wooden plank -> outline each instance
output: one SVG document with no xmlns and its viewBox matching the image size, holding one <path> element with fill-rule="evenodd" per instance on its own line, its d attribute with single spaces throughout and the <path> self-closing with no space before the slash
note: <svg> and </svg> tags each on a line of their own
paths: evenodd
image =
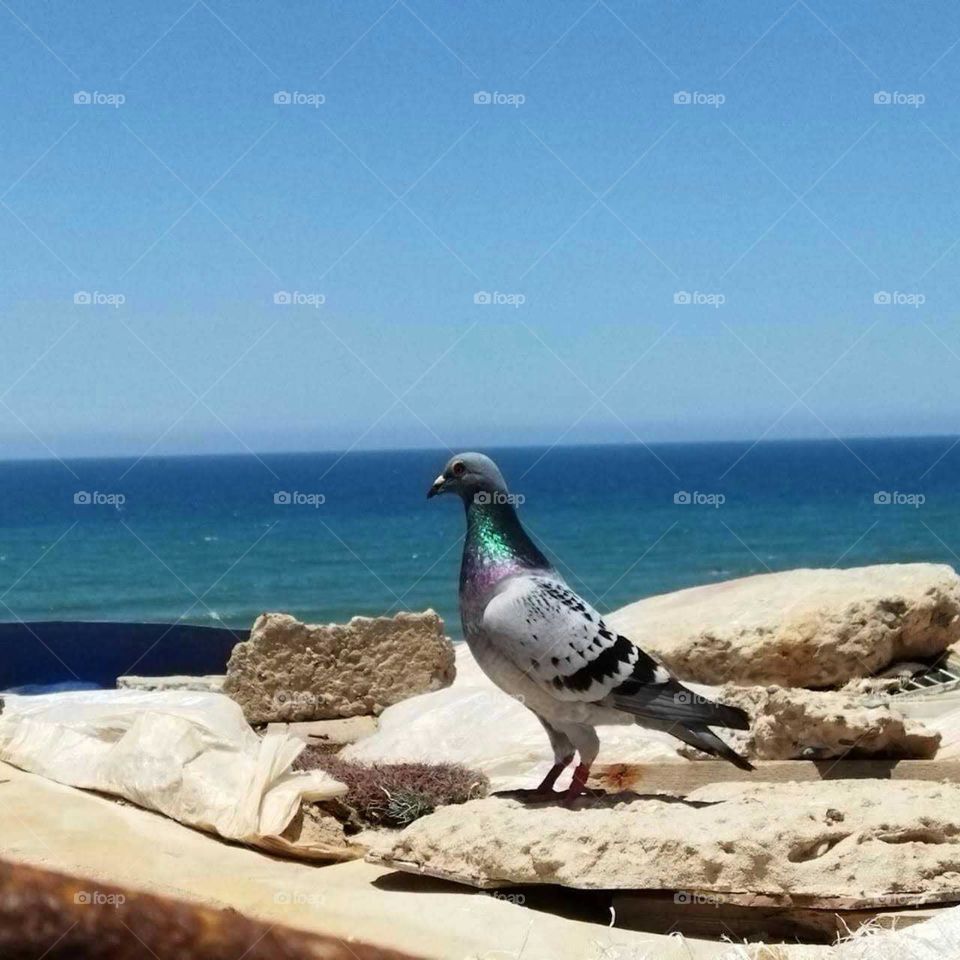
<svg viewBox="0 0 960 960">
<path fill-rule="evenodd" d="M 682 797 L 701 787 L 716 783 L 735 782 L 747 783 L 811 781 L 845 779 L 880 779 L 960 782 L 960 760 L 834 760 L 813 761 L 799 760 L 777 761 L 758 761 L 754 772 L 746 772 L 721 761 L 692 761 L 669 763 L 596 765 L 591 776 L 591 786 L 613 793 L 625 791 L 643 794 L 665 794 Z"/>
</svg>

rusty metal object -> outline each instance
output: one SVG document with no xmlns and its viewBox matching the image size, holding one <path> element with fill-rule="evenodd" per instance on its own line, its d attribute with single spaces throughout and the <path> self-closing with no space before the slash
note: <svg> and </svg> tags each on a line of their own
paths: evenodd
<svg viewBox="0 0 960 960">
<path fill-rule="evenodd" d="M 219 910 L 0 860 L 0 956 L 5 960 L 77 960 L 231 960 L 242 957 L 246 960 L 411 960 L 410 956 L 393 951 L 263 923 L 231 910 Z"/>
</svg>

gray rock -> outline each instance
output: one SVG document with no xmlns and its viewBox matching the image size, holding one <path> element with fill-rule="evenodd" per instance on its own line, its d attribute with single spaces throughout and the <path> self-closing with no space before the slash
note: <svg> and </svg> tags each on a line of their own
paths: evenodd
<svg viewBox="0 0 960 960">
<path fill-rule="evenodd" d="M 749 577 L 648 598 L 625 607 L 606 617 L 607 623 L 661 659 L 680 679 L 711 684 L 727 683 L 817 687 L 841 685 L 852 678 L 869 676 L 900 660 L 936 655 L 960 638 L 960 579 L 950 566 L 924 563 L 881 565 L 849 569 L 799 570 Z"/>
<path fill-rule="evenodd" d="M 420 693 L 438 690 L 451 684 L 455 675 L 453 646 L 444 633 L 443 622 L 433 610 L 418 613 L 403 612 L 391 617 L 355 617 L 347 624 L 311 625 L 281 613 L 265 613 L 256 620 L 249 639 L 236 645 L 229 660 L 224 691 L 239 703 L 250 723 L 308 721 L 377 714 L 390 705 Z"/>
</svg>

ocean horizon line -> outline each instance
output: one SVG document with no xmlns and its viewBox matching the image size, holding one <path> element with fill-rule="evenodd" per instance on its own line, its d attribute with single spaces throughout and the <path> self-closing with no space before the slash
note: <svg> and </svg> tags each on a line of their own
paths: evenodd
<svg viewBox="0 0 960 960">
<path fill-rule="evenodd" d="M 601 441 L 586 443 L 488 443 L 463 446 L 456 449 L 528 451 L 648 448 L 650 449 L 703 447 L 806 446 L 895 441 L 899 442 L 922 441 L 960 441 L 960 433 L 935 433 L 852 434 L 832 437 L 778 437 L 635 441 L 631 442 Z M 33 456 L 0 456 L 0 464 L 24 464 L 163 461 L 174 460 L 242 460 L 273 457 L 348 456 L 433 453 L 449 456 L 455 449 L 441 446 L 398 446 L 388 447 L 327 448 L 209 452 L 134 453 Z"/>
</svg>

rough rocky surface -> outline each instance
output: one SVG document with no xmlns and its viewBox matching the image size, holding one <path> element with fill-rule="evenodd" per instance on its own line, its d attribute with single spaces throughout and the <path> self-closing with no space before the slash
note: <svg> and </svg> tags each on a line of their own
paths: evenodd
<svg viewBox="0 0 960 960">
<path fill-rule="evenodd" d="M 422 613 L 400 613 L 393 617 L 355 617 L 347 624 L 314 625 L 301 623 L 291 616 L 278 613 L 262 614 L 254 624 L 249 640 L 236 644 L 228 664 L 224 692 L 240 704 L 249 723 L 306 721 L 375 714 L 390 705 L 415 695 L 451 685 L 455 674 L 453 647 L 436 612 L 429 610 Z"/>
<path fill-rule="evenodd" d="M 205 692 L 221 692 L 225 681 L 225 675 L 202 675 L 198 676 L 180 675 L 157 677 L 144 677 L 133 675 L 117 677 L 116 685 L 118 689 L 129 689 L 151 691 L 181 690 Z"/>
<path fill-rule="evenodd" d="M 911 781 L 840 780 L 801 783 L 719 784 L 699 789 L 682 802 L 667 798 L 582 798 L 574 810 L 557 805 L 524 805 L 515 799 L 489 798 L 439 810 L 375 846 L 371 858 L 405 869 L 414 869 L 477 886 L 547 883 L 586 889 L 673 889 L 859 899 L 888 898 L 892 904 L 919 895 L 932 902 L 960 900 L 960 784 Z"/>
<path fill-rule="evenodd" d="M 717 690 L 717 698 L 722 702 L 743 708 L 752 717 L 749 731 L 724 731 L 724 738 L 734 749 L 754 760 L 822 759 L 835 757 L 930 758 L 936 754 L 941 738 L 940 733 L 926 729 L 920 721 L 906 719 L 890 706 L 866 706 L 864 695 L 849 691 L 812 691 L 801 688 L 763 687 L 741 687 L 729 684 Z M 680 748 L 681 755 L 706 757 L 688 748 Z"/>
<path fill-rule="evenodd" d="M 810 687 L 829 687 L 872 674 L 897 661 L 937 654 L 960 638 L 960 579 L 950 566 L 934 564 L 890 564 L 847 569 L 799 570 L 749 577 L 653 597 L 631 604 L 606 617 L 607 623 L 657 656 L 681 679 L 712 684 L 734 683 Z"/>
</svg>

